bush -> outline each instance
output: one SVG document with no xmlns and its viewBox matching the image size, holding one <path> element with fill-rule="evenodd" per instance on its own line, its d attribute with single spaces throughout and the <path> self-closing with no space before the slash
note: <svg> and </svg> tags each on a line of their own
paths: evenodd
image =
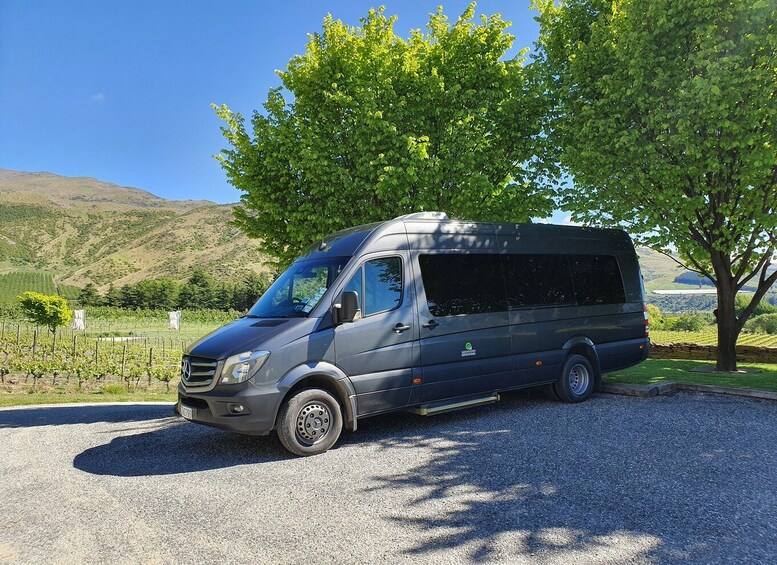
<svg viewBox="0 0 777 565">
<path fill-rule="evenodd" d="M 669 317 L 665 318 L 662 330 L 697 332 L 700 331 L 709 325 L 707 320 L 701 313 L 690 313 L 675 317 Z"/>
<path fill-rule="evenodd" d="M 767 300 L 762 299 L 753 311 L 752 316 L 754 318 L 766 314 L 777 314 L 777 306 L 772 305 Z M 737 316 L 739 316 L 745 308 L 750 302 L 752 296 L 739 294 L 735 298 Z"/>
<path fill-rule="evenodd" d="M 647 309 L 649 322 L 652 329 L 663 329 L 664 323 L 664 317 L 659 308 L 652 304 L 648 304 Z"/>
<path fill-rule="evenodd" d="M 766 314 L 762 314 L 751 319 L 746 325 L 748 330 L 755 333 L 777 334 L 777 313 L 770 313 Z"/>
</svg>

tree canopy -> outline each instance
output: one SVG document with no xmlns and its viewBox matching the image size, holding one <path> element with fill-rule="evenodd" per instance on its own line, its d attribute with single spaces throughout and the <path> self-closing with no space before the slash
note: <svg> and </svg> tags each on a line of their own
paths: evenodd
<svg viewBox="0 0 777 565">
<path fill-rule="evenodd" d="M 475 17 L 474 3 L 452 24 L 440 9 L 430 16 L 426 31 L 415 30 L 405 39 L 393 32 L 396 18 L 387 16 L 383 9 L 371 10 L 358 27 L 350 27 L 328 15 L 320 33 L 310 34 L 305 53 L 291 59 L 284 71 L 278 71 L 282 86 L 270 91 L 261 111 L 254 111 L 248 130 L 243 116 L 223 106 L 213 106 L 227 125 L 221 129 L 230 146 L 218 155 L 230 182 L 244 193 L 236 213 L 236 222 L 248 235 L 263 239 L 263 249 L 285 264 L 317 238 L 346 227 L 422 210 L 444 210 L 452 217 L 486 220 L 527 221 L 533 216 L 547 216 L 552 210 L 552 201 L 541 188 L 536 162 L 546 104 L 530 66 L 524 65 L 526 50 L 510 57 L 514 38 L 504 30 L 509 24 L 498 15 Z"/>
<path fill-rule="evenodd" d="M 549 138 L 557 159 L 573 180 L 563 194 L 563 206 L 585 223 L 624 227 L 641 242 L 663 251 L 676 250 L 688 267 L 713 279 L 718 290 L 719 352 L 718 369 L 735 369 L 735 341 L 745 322 L 777 277 L 768 267 L 777 244 L 777 3 L 764 0 L 571 0 L 558 4 L 552 0 L 536 0 L 540 24 L 539 56 L 548 94 L 555 101 Z M 736 315 L 733 297 L 746 284 L 758 286 L 748 306 Z"/>
<path fill-rule="evenodd" d="M 72 312 L 68 307 L 68 303 L 66 299 L 58 295 L 45 295 L 40 293 L 28 291 L 18 297 L 23 313 L 35 323 L 46 327 L 53 333 L 57 327 L 66 325 L 72 319 Z"/>
</svg>

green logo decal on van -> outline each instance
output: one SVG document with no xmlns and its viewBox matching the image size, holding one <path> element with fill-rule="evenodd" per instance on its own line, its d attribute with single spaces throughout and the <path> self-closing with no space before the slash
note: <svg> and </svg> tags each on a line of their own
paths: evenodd
<svg viewBox="0 0 777 565">
<path fill-rule="evenodd" d="M 472 350 L 472 346 L 471 342 L 467 342 L 465 345 L 465 349 L 468 351 Z"/>
<path fill-rule="evenodd" d="M 467 357 L 474 356 L 476 355 L 476 351 L 473 347 L 472 343 L 468 341 L 465 345 L 465 349 L 461 351 L 461 357 Z"/>
</svg>

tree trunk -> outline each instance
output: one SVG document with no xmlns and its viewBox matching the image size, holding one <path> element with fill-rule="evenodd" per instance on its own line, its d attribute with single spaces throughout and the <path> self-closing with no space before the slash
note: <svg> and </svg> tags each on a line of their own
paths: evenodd
<svg viewBox="0 0 777 565">
<path fill-rule="evenodd" d="M 736 349 L 736 343 L 739 333 L 736 314 L 735 301 L 736 293 L 735 286 L 727 281 L 719 280 L 717 287 L 717 313 L 718 347 L 716 365 L 717 371 L 733 371 L 737 370 Z"/>
</svg>

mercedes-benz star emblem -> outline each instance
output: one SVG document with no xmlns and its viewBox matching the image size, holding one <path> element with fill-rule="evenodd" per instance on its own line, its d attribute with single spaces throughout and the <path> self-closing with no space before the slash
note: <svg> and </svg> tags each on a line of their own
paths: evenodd
<svg viewBox="0 0 777 565">
<path fill-rule="evenodd" d="M 181 369 L 181 374 L 182 380 L 186 381 L 189 379 L 191 372 L 191 364 L 188 358 L 184 358 L 182 362 Z"/>
</svg>

